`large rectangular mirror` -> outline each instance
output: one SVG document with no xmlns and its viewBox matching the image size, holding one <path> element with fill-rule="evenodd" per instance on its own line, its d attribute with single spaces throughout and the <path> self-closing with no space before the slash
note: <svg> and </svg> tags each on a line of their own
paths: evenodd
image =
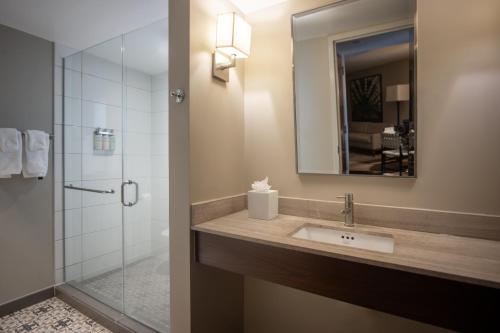
<svg viewBox="0 0 500 333">
<path fill-rule="evenodd" d="M 416 92 L 415 58 L 416 48 L 414 27 L 416 8 L 415 0 L 344 0 L 325 7 L 297 14 L 292 17 L 294 74 L 297 169 L 298 173 L 332 174 L 337 175 L 372 175 L 402 177 L 416 177 Z"/>
</svg>

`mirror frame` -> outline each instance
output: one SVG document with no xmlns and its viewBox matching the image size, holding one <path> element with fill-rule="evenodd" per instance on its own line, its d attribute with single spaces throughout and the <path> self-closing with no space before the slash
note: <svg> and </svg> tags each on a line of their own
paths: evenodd
<svg viewBox="0 0 500 333">
<path fill-rule="evenodd" d="M 417 70 L 418 54 L 418 11 L 417 0 L 408 0 L 413 1 L 414 13 L 413 27 L 414 31 L 413 36 L 413 84 L 409 95 L 413 97 L 412 103 L 414 112 L 413 114 L 415 134 L 414 151 L 414 174 L 411 176 L 388 176 L 372 174 L 355 174 L 333 173 L 300 172 L 299 167 L 298 135 L 297 112 L 297 105 L 295 65 L 295 60 L 294 19 L 327 9 L 364 0 L 339 0 L 328 4 L 292 14 L 290 19 L 291 31 L 291 44 L 292 66 L 293 94 L 294 131 L 295 140 L 295 167 L 297 175 L 314 175 L 354 177 L 374 177 L 384 179 L 405 179 L 416 180 L 418 172 L 418 114 L 419 114 L 417 101 L 418 91 L 418 74 Z M 339 117 L 339 86 L 337 83 L 335 88 L 337 111 L 337 117 Z M 369 34 L 356 36 L 360 38 L 371 35 Z M 338 81 L 338 76 L 336 75 L 334 80 Z M 395 31 L 395 29 L 383 32 Z M 354 39 L 355 35 L 349 38 Z"/>
</svg>

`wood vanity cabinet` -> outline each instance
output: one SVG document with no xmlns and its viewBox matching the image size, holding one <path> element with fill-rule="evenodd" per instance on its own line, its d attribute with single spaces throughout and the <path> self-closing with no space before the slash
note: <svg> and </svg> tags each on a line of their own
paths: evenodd
<svg viewBox="0 0 500 333">
<path fill-rule="evenodd" d="M 500 289 L 471 283 L 461 282 L 452 277 L 446 278 L 411 272 L 310 253 L 197 231 L 194 234 L 195 247 L 194 252 L 195 260 L 199 263 L 236 273 L 249 276 L 380 311 L 442 327 L 463 332 L 500 332 Z"/>
</svg>

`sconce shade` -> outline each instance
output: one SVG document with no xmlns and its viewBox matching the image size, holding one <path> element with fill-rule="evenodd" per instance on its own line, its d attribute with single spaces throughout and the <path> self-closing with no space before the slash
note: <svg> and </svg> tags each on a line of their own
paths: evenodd
<svg viewBox="0 0 500 333">
<path fill-rule="evenodd" d="M 217 23 L 216 50 L 230 57 L 241 58 L 246 58 L 250 55 L 251 35 L 251 27 L 244 19 L 235 13 L 218 14 Z"/>
<path fill-rule="evenodd" d="M 398 84 L 400 85 L 387 86 L 386 91 L 386 101 L 388 102 L 409 101 L 409 84 Z"/>
</svg>

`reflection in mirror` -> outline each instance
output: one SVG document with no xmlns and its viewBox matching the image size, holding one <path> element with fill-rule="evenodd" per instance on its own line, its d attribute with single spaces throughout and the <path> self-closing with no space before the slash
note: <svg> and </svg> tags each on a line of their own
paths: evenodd
<svg viewBox="0 0 500 333">
<path fill-rule="evenodd" d="M 415 177 L 415 143 L 416 127 L 414 58 L 415 50 L 414 27 L 415 5 L 414 0 L 356 0 L 352 1 L 342 1 L 333 5 L 293 15 L 295 113 L 297 152 L 297 168 L 299 173 L 381 175 L 386 176 Z"/>
</svg>

